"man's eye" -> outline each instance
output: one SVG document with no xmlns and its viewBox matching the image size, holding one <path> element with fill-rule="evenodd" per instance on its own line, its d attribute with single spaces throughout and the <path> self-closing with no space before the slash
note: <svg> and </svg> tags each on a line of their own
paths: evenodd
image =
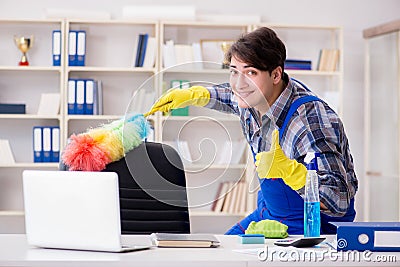
<svg viewBox="0 0 400 267">
<path fill-rule="evenodd" d="M 252 70 L 248 70 L 250 71 L 247 71 L 247 75 L 248 75 L 252 76 L 257 74 L 256 71 Z"/>
<path fill-rule="evenodd" d="M 239 72 L 237 70 L 233 69 L 231 69 L 230 72 L 232 75 L 235 75 Z"/>
</svg>

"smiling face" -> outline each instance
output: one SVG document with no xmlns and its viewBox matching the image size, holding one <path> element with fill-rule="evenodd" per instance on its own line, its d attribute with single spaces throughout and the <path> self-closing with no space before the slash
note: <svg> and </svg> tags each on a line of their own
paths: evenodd
<svg viewBox="0 0 400 267">
<path fill-rule="evenodd" d="M 254 108 L 263 114 L 269 109 L 269 106 L 273 104 L 283 89 L 279 86 L 282 82 L 281 78 L 282 70 L 279 66 L 270 73 L 267 71 L 262 71 L 240 60 L 234 56 L 232 56 L 230 64 L 230 84 L 237 99 L 239 107 L 244 108 Z"/>
</svg>

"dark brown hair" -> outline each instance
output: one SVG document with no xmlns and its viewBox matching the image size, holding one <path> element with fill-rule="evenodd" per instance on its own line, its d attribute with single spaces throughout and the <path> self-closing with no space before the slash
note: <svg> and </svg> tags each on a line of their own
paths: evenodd
<svg viewBox="0 0 400 267">
<path fill-rule="evenodd" d="M 257 69 L 271 73 L 276 67 L 281 66 L 284 71 L 284 64 L 286 57 L 286 49 L 284 43 L 279 39 L 277 35 L 272 29 L 265 27 L 261 27 L 249 33 L 245 34 L 236 41 L 229 49 L 225 56 L 225 61 L 229 64 L 233 56 Z"/>
</svg>

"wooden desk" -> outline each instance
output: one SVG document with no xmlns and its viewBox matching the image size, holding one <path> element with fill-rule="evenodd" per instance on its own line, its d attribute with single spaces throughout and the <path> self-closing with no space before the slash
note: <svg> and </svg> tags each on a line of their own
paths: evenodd
<svg viewBox="0 0 400 267">
<path fill-rule="evenodd" d="M 67 266 L 105 266 L 109 267 L 118 266 L 167 266 L 180 267 L 178 266 L 200 267 L 213 266 L 217 267 L 266 266 L 376 266 L 400 266 L 400 253 L 374 253 L 370 255 L 371 259 L 377 259 L 377 256 L 388 256 L 393 255 L 397 258 L 395 262 L 367 262 L 363 260 L 359 262 L 351 261 L 344 262 L 339 260 L 335 261 L 325 258 L 321 261 L 303 262 L 289 262 L 277 259 L 273 261 L 260 261 L 256 255 L 240 253 L 232 251 L 236 249 L 245 249 L 262 247 L 262 245 L 245 245 L 239 244 L 237 236 L 217 236 L 221 243 L 220 248 L 203 248 L 199 249 L 191 248 L 153 248 L 149 250 L 126 253 L 109 253 L 65 250 L 45 249 L 31 247 L 27 245 L 25 235 L 0 235 L 0 266 L 39 266 L 43 267 L 52 266 L 60 267 Z M 150 244 L 149 236 L 123 236 L 123 244 Z M 274 240 L 266 240 L 266 244 L 271 245 Z"/>
</svg>

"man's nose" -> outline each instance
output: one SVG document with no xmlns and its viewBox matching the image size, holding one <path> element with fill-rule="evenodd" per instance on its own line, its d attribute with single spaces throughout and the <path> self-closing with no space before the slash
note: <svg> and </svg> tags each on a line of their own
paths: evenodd
<svg viewBox="0 0 400 267">
<path fill-rule="evenodd" d="M 236 88 L 239 89 L 245 88 L 248 87 L 248 79 L 245 75 L 241 74 L 239 74 L 237 79 L 236 82 Z"/>
</svg>

